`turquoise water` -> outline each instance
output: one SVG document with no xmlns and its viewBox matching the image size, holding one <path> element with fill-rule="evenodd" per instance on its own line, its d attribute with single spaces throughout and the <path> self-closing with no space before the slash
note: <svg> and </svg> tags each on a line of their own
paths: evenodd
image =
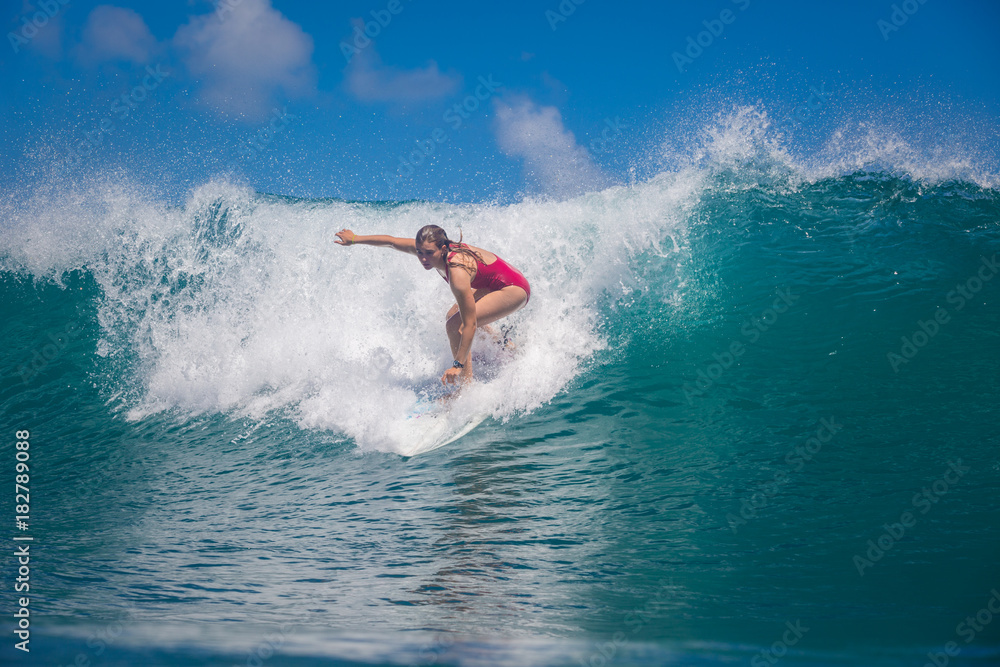
<svg viewBox="0 0 1000 667">
<path fill-rule="evenodd" d="M 935 653 L 955 664 L 1000 663 L 1000 623 L 989 609 L 1000 586 L 997 417 L 1000 326 L 1000 192 L 989 184 L 886 168 L 813 172 L 776 161 L 730 159 L 564 202 L 531 201 L 511 205 L 377 204 L 298 200 L 261 194 L 224 181 L 201 185 L 178 207 L 124 183 L 104 184 L 56 200 L 48 193 L 6 208 L 0 286 L 4 346 L 0 395 L 4 461 L 13 475 L 15 430 L 30 429 L 31 547 L 31 656 L 13 650 L 14 557 L 3 558 L 4 664 L 156 665 L 313 664 L 572 665 L 637 664 L 922 665 Z M 407 235 L 432 221 L 502 255 L 529 276 L 533 301 L 512 319 L 519 352 L 498 365 L 480 340 L 476 358 L 487 379 L 469 399 L 492 417 L 461 441 L 414 459 L 400 456 L 408 410 L 450 362 L 442 321 L 450 299 L 442 280 L 403 255 L 376 248 L 335 246 L 333 231 Z M 14 493 L 5 493 L 9 553 L 14 552 Z"/>
</svg>

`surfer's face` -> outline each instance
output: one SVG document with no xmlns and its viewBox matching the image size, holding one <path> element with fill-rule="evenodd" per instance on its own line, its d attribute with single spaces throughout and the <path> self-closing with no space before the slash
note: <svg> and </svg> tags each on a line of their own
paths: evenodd
<svg viewBox="0 0 1000 667">
<path fill-rule="evenodd" d="M 418 257 L 425 269 L 438 268 L 443 268 L 442 256 L 443 252 L 443 248 L 439 248 L 429 241 L 422 244 L 418 244 L 416 248 Z"/>
</svg>

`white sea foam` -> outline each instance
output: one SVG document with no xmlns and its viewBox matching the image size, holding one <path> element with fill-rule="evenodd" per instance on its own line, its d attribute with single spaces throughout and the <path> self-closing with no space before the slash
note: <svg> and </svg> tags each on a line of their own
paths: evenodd
<svg viewBox="0 0 1000 667">
<path fill-rule="evenodd" d="M 82 267 L 93 275 L 103 291 L 98 310 L 103 334 L 95 352 L 131 371 L 122 390 L 132 420 L 166 410 L 263 418 L 276 412 L 292 416 L 303 428 L 329 430 L 353 439 L 361 449 L 398 450 L 405 437 L 405 416 L 423 390 L 435 384 L 451 361 L 443 318 L 454 299 L 438 273 L 425 271 L 412 256 L 372 246 L 343 247 L 333 243 L 338 229 L 411 238 L 423 224 L 440 224 L 449 234 L 493 251 L 521 270 L 533 286 L 529 306 L 509 318 L 516 327 L 517 355 L 467 395 L 466 405 L 504 421 L 536 409 L 557 395 L 604 345 L 599 326 L 602 304 L 640 288 L 634 263 L 640 257 L 665 257 L 676 269 L 675 291 L 660 298 L 682 300 L 689 219 L 713 174 L 725 171 L 740 175 L 750 188 L 761 179 L 809 181 L 880 163 L 932 180 L 963 178 L 986 186 L 996 178 L 960 157 L 949 160 L 927 158 L 890 133 L 830 137 L 826 155 L 807 160 L 790 155 L 763 112 L 748 107 L 716 119 L 671 158 L 671 169 L 630 187 L 616 186 L 563 201 L 527 199 L 512 205 L 412 203 L 391 207 L 328 201 L 302 201 L 265 196 L 226 181 L 212 181 L 194 189 L 182 206 L 170 206 L 119 177 L 35 190 L 33 196 L 3 203 L 0 267 L 56 280 L 66 271 Z M 474 348 L 479 361 L 488 361 L 492 344 L 480 338 Z"/>
<path fill-rule="evenodd" d="M 718 114 L 679 137 L 673 136 L 662 143 L 658 162 L 674 169 L 694 166 L 711 171 L 739 169 L 751 182 L 761 174 L 811 182 L 861 171 L 882 172 L 908 177 L 932 185 L 947 181 L 966 181 L 984 188 L 1000 189 L 1000 178 L 995 161 L 975 137 L 943 136 L 921 136 L 918 132 L 897 130 L 897 123 L 872 111 L 865 122 L 845 120 L 826 136 L 819 149 L 808 153 L 793 149 L 785 128 L 764 110 L 753 105 Z M 924 134 L 929 134 L 933 128 L 926 128 Z"/>
<path fill-rule="evenodd" d="M 425 271 L 414 257 L 385 248 L 336 245 L 334 232 L 347 227 L 358 233 L 412 237 L 422 225 L 433 223 L 508 260 L 528 277 L 533 289 L 529 306 L 508 318 L 516 328 L 517 354 L 465 397 L 465 406 L 503 420 L 531 411 L 553 398 L 605 344 L 598 332 L 599 305 L 631 283 L 630 259 L 645 250 L 668 256 L 683 244 L 683 221 L 699 190 L 697 173 L 661 176 L 634 188 L 617 187 L 562 202 L 526 200 L 511 206 L 413 203 L 392 207 L 270 198 L 221 181 L 197 187 L 183 207 L 165 207 L 121 183 L 93 188 L 60 207 L 38 198 L 20 209 L 3 249 L 5 260 L 42 277 L 84 267 L 94 275 L 103 292 L 98 312 L 104 334 L 97 352 L 128 364 L 136 381 L 128 413 L 133 420 L 164 410 L 262 417 L 276 410 L 293 416 L 302 427 L 340 432 L 365 449 L 397 450 L 405 438 L 404 418 L 422 390 L 435 385 L 451 361 L 443 316 L 455 300 L 436 271 Z M 475 360 L 488 362 L 497 346 L 482 337 L 476 341 Z"/>
</svg>

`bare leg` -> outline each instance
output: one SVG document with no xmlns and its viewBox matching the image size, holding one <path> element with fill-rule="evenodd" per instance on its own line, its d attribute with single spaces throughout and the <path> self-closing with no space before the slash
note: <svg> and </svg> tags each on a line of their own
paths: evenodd
<svg viewBox="0 0 1000 667">
<path fill-rule="evenodd" d="M 513 313 L 525 305 L 527 301 L 527 293 L 522 288 L 515 286 L 508 286 L 499 291 L 487 292 L 483 290 L 476 290 L 474 296 L 476 307 L 477 328 L 484 328 L 491 323 Z M 454 359 L 457 355 L 461 343 L 463 323 L 456 303 L 449 312 L 446 327 Z M 461 376 L 462 384 L 472 380 L 471 349 L 467 360 L 461 360 L 465 365 Z"/>
</svg>

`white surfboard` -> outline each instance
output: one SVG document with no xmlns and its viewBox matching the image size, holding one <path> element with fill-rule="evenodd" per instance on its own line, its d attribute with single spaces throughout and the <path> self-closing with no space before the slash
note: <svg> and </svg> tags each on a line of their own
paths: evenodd
<svg viewBox="0 0 1000 667">
<path fill-rule="evenodd" d="M 454 442 L 466 435 L 482 423 L 490 415 L 489 411 L 477 410 L 471 405 L 463 403 L 463 397 L 448 397 L 448 390 L 438 383 L 421 391 L 419 399 L 406 417 L 404 431 L 405 443 L 396 450 L 402 455 L 409 457 L 428 452 Z M 511 327 L 506 326 L 487 335 L 484 331 L 477 331 L 477 343 L 473 352 L 473 361 L 477 372 L 476 383 L 490 383 L 504 366 L 514 358 L 516 348 Z"/>
<path fill-rule="evenodd" d="M 466 435 L 483 422 L 490 414 L 486 412 L 469 412 L 465 410 L 453 410 L 453 404 L 431 398 L 421 398 L 406 418 L 406 433 L 407 441 L 398 451 L 401 455 L 409 457 L 428 452 L 451 443 Z"/>
</svg>

